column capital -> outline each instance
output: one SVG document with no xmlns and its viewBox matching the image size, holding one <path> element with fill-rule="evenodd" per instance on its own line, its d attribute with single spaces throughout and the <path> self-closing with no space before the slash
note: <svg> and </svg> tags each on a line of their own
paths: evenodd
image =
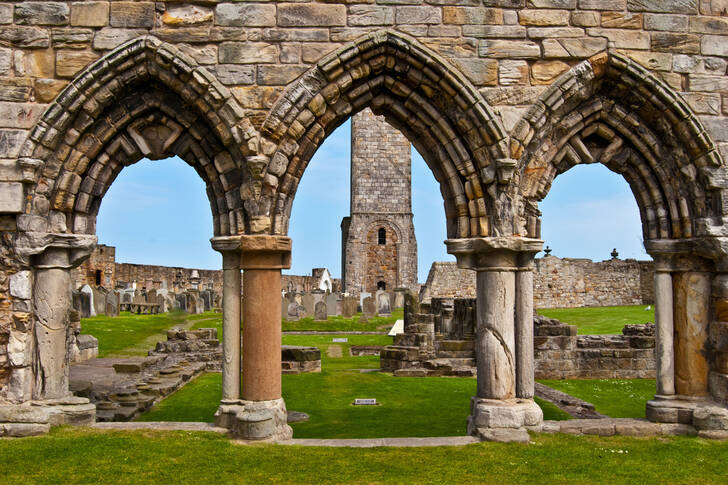
<svg viewBox="0 0 728 485">
<path fill-rule="evenodd" d="M 290 238 L 283 236 L 249 235 L 241 236 L 241 246 L 242 256 L 241 265 L 243 270 L 250 269 L 288 269 L 291 265 L 291 253 L 292 243 Z"/>
<path fill-rule="evenodd" d="M 97 239 L 96 235 L 82 234 L 31 232 L 21 232 L 16 243 L 17 253 L 22 261 L 28 264 L 33 260 L 33 266 L 37 268 L 55 268 L 70 269 L 79 265 L 88 258 L 97 245 Z"/>
<path fill-rule="evenodd" d="M 530 268 L 533 257 L 543 248 L 543 241 L 537 239 L 517 237 L 485 237 L 481 238 L 449 239 L 445 241 L 449 253 L 456 256 L 458 267 L 465 269 L 470 269 L 478 271 L 515 271 Z"/>
</svg>

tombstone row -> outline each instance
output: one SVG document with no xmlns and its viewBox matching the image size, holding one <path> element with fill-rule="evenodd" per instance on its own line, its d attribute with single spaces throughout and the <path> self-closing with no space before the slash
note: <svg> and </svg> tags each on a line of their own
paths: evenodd
<svg viewBox="0 0 728 485">
<path fill-rule="evenodd" d="M 345 294 L 328 293 L 318 289 L 308 293 L 286 292 L 282 295 L 281 308 L 283 317 L 290 321 L 297 321 L 305 317 L 312 316 L 317 321 L 324 321 L 331 316 L 342 316 L 349 319 L 359 312 L 363 313 L 359 321 L 364 322 L 375 316 L 391 316 L 393 308 L 402 307 L 404 301 L 403 296 L 405 292 L 388 292 L 381 289 L 373 295 L 367 292 L 362 292 L 359 297 L 349 296 Z"/>
</svg>

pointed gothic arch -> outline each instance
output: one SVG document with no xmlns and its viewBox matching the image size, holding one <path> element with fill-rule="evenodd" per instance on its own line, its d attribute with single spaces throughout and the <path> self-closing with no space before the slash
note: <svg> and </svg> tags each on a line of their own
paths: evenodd
<svg viewBox="0 0 728 485">
<path fill-rule="evenodd" d="M 326 137 L 350 116 L 366 107 L 386 117 L 387 121 L 402 132 L 423 156 L 439 183 L 444 200 L 449 237 L 489 236 L 498 232 L 499 216 L 492 208 L 496 182 L 506 180 L 512 169 L 504 130 L 490 108 L 467 78 L 442 57 L 413 38 L 392 30 L 382 30 L 367 35 L 326 56 L 285 90 L 271 110 L 261 129 L 261 134 L 274 148 L 267 172 L 273 207 L 271 232 L 286 235 L 292 202 L 299 182 L 311 158 Z"/>
<path fill-rule="evenodd" d="M 602 53 L 575 66 L 547 89 L 513 129 L 512 138 L 513 153 L 520 159 L 510 189 L 520 200 L 514 228 L 516 233 L 538 238 L 540 234 L 538 204 L 547 194 L 555 177 L 578 163 L 601 163 L 625 178 L 634 194 L 641 213 L 644 240 L 686 239 L 708 236 L 715 232 L 710 228 L 723 226 L 725 193 L 716 182 L 715 171 L 724 165 L 719 153 L 700 122 L 679 95 L 636 62 L 616 53 Z"/>
<path fill-rule="evenodd" d="M 27 212 L 32 230 L 38 232 L 94 234 L 95 220 L 103 196 L 121 169 L 144 158 L 159 159 L 177 155 L 191 165 L 205 182 L 213 215 L 215 235 L 239 234 L 246 230 L 239 187 L 244 174 L 242 160 L 247 153 L 246 142 L 254 133 L 233 96 L 212 74 L 178 49 L 151 36 L 146 36 L 125 43 L 82 70 L 47 108 L 26 142 L 19 163 L 27 170 L 30 181 Z"/>
</svg>

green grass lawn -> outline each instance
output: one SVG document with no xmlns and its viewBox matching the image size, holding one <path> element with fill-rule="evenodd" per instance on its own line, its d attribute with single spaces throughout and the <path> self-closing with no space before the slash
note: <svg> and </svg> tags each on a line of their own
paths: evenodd
<svg viewBox="0 0 728 485">
<path fill-rule="evenodd" d="M 166 330 L 175 326 L 184 324 L 187 316 L 184 312 L 174 312 L 152 315 L 138 315 L 123 311 L 120 316 L 112 317 L 101 315 L 82 319 L 81 328 L 83 334 L 89 334 L 97 338 L 99 342 L 99 357 L 107 357 L 113 355 L 145 355 L 149 349 L 154 347 L 156 341 L 166 340 Z"/>
<path fill-rule="evenodd" d="M 310 421 L 293 424 L 295 436 L 301 438 L 353 438 L 464 435 L 470 397 L 475 394 L 475 378 L 400 378 L 382 373 L 362 373 L 357 369 L 379 369 L 379 356 L 349 356 L 350 345 L 387 345 L 392 343 L 392 337 L 376 335 L 284 335 L 282 344 L 316 346 L 322 351 L 322 373 L 283 376 L 283 396 L 289 409 L 305 412 L 311 416 Z M 163 401 L 139 419 L 146 421 L 213 421 L 213 415 L 218 406 L 221 393 L 221 374 L 205 374 Z M 567 419 L 569 416 L 548 402 L 538 402 L 543 407 L 546 419 Z M 376 398 L 380 406 L 351 406 L 354 398 Z M 331 347 L 339 347 L 341 357 L 330 355 Z M 347 343 L 334 343 L 332 338 L 347 338 Z"/>
<path fill-rule="evenodd" d="M 594 404 L 597 412 L 615 418 L 645 418 L 645 403 L 654 397 L 656 390 L 656 384 L 654 379 L 626 379 L 622 380 L 614 379 L 581 379 L 579 380 L 539 380 L 539 382 L 556 389 Z"/>
<path fill-rule="evenodd" d="M 557 319 L 565 323 L 578 326 L 578 335 L 620 334 L 625 324 L 642 324 L 648 322 L 654 323 L 654 307 L 650 310 L 644 310 L 648 305 L 638 305 L 636 306 L 596 307 L 550 309 L 538 309 L 538 313 L 547 317 Z"/>
<path fill-rule="evenodd" d="M 685 437 L 645 438 L 554 435 L 533 435 L 531 444 L 481 443 L 458 447 L 412 448 L 333 448 L 268 445 L 242 446 L 213 433 L 171 432 L 115 432 L 86 429 L 56 428 L 49 435 L 17 440 L 0 440 L 0 466 L 4 483 L 17 485 L 34 484 L 119 483 L 132 484 L 171 483 L 216 485 L 233 483 L 340 484 L 509 484 L 513 483 L 626 484 L 726 484 L 728 443 Z"/>
</svg>

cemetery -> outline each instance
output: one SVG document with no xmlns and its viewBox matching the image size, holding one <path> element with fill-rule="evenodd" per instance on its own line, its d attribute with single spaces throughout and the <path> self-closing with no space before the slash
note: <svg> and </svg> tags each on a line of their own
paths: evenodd
<svg viewBox="0 0 728 485">
<path fill-rule="evenodd" d="M 723 482 L 728 454 L 728 219 L 728 4 L 723 0 L 318 0 L 251 2 L 219 1 L 27 1 L 0 1 L 0 468 L 7 483 L 291 481 L 295 483 L 544 482 Z M 212 216 L 210 245 L 222 263 L 213 269 L 116 261 L 116 246 L 100 243 L 97 220 L 103 200 L 123 169 L 143 160 L 159 161 L 177 156 L 201 178 Z M 650 260 L 620 259 L 617 248 L 603 261 L 558 257 L 545 244 L 541 209 L 557 178 L 574 167 L 599 163 L 625 180 L 638 207 L 642 246 Z M 311 160 L 334 130 L 350 120 L 349 207 L 340 224 L 341 275 L 321 254 L 309 274 L 285 274 L 292 267 L 293 207 Z M 429 194 L 444 216 L 444 248 L 453 261 L 432 261 L 426 282 L 414 227 L 411 149 L 421 155 L 439 190 Z M 146 217 L 156 221 L 165 216 L 150 208 Z"/>
</svg>

